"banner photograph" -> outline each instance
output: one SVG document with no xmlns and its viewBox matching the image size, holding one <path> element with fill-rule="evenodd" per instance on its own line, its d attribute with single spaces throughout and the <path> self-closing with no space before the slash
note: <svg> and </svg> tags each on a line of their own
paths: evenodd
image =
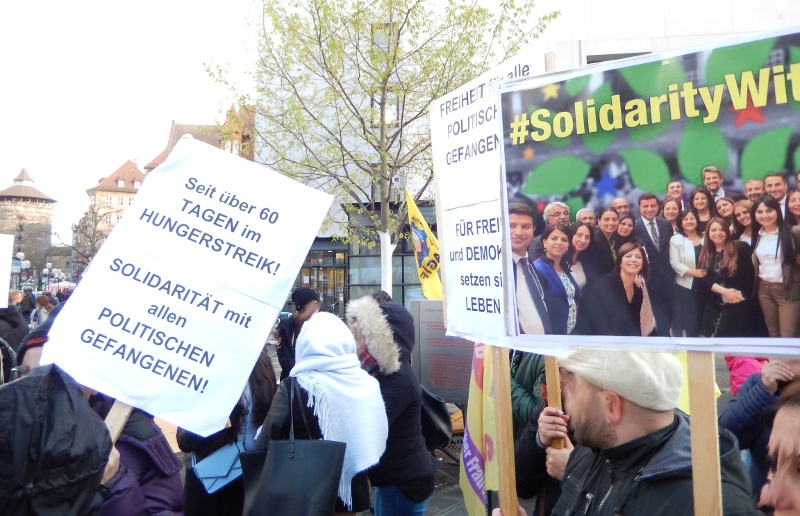
<svg viewBox="0 0 800 516">
<path fill-rule="evenodd" d="M 732 351 L 765 346 L 784 353 L 800 345 L 800 220 L 792 210 L 800 159 L 800 33 L 787 33 L 711 46 L 687 53 L 644 56 L 565 73 L 547 75 L 500 87 L 500 117 L 503 133 L 502 152 L 507 292 L 503 306 L 508 336 L 558 343 L 583 342 L 583 335 L 601 336 L 596 342 L 672 347 L 678 342 L 706 347 L 720 346 Z"/>
</svg>

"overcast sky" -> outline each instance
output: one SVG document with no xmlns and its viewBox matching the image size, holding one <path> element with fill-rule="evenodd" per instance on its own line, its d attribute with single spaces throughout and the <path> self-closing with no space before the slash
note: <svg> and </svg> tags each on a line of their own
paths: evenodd
<svg viewBox="0 0 800 516">
<path fill-rule="evenodd" d="M 0 189 L 6 188 L 24 166 L 32 176 L 36 188 L 57 200 L 53 228 L 69 244 L 71 224 L 78 220 L 87 206 L 85 190 L 97 184 L 97 180 L 112 173 L 128 159 L 136 159 L 141 169 L 165 148 L 172 119 L 179 123 L 211 124 L 221 120 L 234 98 L 206 74 L 204 63 L 220 63 L 232 70 L 240 82 L 246 83 L 243 74 L 253 60 L 255 40 L 251 23 L 258 8 L 252 0 L 227 0 L 221 3 L 204 0 L 141 0 L 134 2 L 79 0 L 74 2 L 9 0 L 0 6 L 0 159 Z"/>
</svg>

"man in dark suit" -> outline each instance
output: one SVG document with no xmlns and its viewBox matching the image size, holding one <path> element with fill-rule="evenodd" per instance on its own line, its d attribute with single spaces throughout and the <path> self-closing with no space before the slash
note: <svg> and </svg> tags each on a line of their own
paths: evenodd
<svg viewBox="0 0 800 516">
<path fill-rule="evenodd" d="M 766 194 L 771 196 L 778 201 L 784 220 L 786 220 L 787 214 L 786 203 L 787 199 L 788 183 L 785 177 L 781 173 L 775 172 L 769 172 L 764 177 L 764 187 Z"/>
<path fill-rule="evenodd" d="M 667 198 L 671 198 L 675 200 L 679 203 L 680 211 L 685 210 L 688 206 L 684 200 L 684 191 L 683 184 L 680 180 L 675 180 L 669 182 L 667 186 Z"/>
<path fill-rule="evenodd" d="M 533 209 L 525 203 L 509 203 L 509 214 L 510 234 L 514 265 L 514 272 L 519 324 L 523 334 L 544 334 L 551 333 L 549 317 L 544 303 L 542 287 L 532 265 L 532 260 L 528 257 L 529 247 L 533 239 L 535 223 Z"/>
<path fill-rule="evenodd" d="M 659 206 L 658 198 L 652 193 L 646 193 L 639 197 L 638 204 L 640 215 L 634 229 L 634 234 L 644 245 L 650 267 L 650 277 L 646 283 L 657 326 L 656 331 L 656 336 L 669 336 L 670 332 L 672 305 L 672 295 L 674 279 L 674 273 L 669 261 L 669 243 L 673 233 L 671 224 L 666 220 L 656 216 Z"/>
<path fill-rule="evenodd" d="M 513 274 L 518 313 L 517 319 L 521 333 L 528 334 L 552 334 L 552 327 L 544 300 L 544 292 L 528 254 L 533 239 L 535 224 L 535 213 L 531 207 L 523 203 L 509 203 L 508 208 L 509 214 L 510 236 L 513 258 Z M 532 415 L 538 414 L 544 404 L 540 391 L 539 378 L 544 369 L 544 362 L 541 355 L 525 352 L 513 351 L 510 358 L 511 374 L 511 400 L 515 440 L 519 437 Z"/>
</svg>

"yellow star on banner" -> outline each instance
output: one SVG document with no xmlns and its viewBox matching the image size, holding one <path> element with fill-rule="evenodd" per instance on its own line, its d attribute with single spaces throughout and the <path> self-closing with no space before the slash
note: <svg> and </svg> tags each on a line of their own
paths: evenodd
<svg viewBox="0 0 800 516">
<path fill-rule="evenodd" d="M 558 98 L 558 92 L 561 86 L 557 84 L 551 84 L 544 87 L 543 86 L 542 91 L 544 95 L 544 100 L 553 99 Z"/>
<path fill-rule="evenodd" d="M 533 158 L 534 154 L 534 150 L 531 148 L 526 148 L 523 153 L 523 157 L 526 159 L 530 159 Z"/>
</svg>

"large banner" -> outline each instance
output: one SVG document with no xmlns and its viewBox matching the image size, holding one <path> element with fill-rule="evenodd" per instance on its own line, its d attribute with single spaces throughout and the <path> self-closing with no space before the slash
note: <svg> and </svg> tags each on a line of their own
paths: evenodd
<svg viewBox="0 0 800 516">
<path fill-rule="evenodd" d="M 565 204 L 574 222 L 577 210 L 587 208 L 598 214 L 616 198 L 626 198 L 632 209 L 634 231 L 622 238 L 616 231 L 618 222 L 599 220 L 593 235 L 596 252 L 613 266 L 622 243 L 633 238 L 645 246 L 638 259 L 648 266 L 630 265 L 646 277 L 644 300 L 626 301 L 621 280 L 588 278 L 588 284 L 578 288 L 563 281 L 565 291 L 573 291 L 578 313 L 568 308 L 548 306 L 552 329 L 530 324 L 533 331 L 524 336 L 520 321 L 527 313 L 514 294 L 514 285 L 507 281 L 500 311 L 504 312 L 506 335 L 514 337 L 518 346 L 547 343 L 554 346 L 583 345 L 621 345 L 675 349 L 719 350 L 762 355 L 799 353 L 800 338 L 766 338 L 767 331 L 754 287 L 755 279 L 747 247 L 739 252 L 748 254 L 739 264 L 738 274 L 719 273 L 713 260 L 705 264 L 709 278 L 697 277 L 693 287 L 702 292 L 695 296 L 691 281 L 683 283 L 684 292 L 676 290 L 676 271 L 671 264 L 670 245 L 679 247 L 678 257 L 694 253 L 694 245 L 673 236 L 672 224 L 662 219 L 653 227 L 641 215 L 660 208 L 670 182 L 680 182 L 688 208 L 689 192 L 704 184 L 700 173 L 706 165 L 720 168 L 725 196 L 738 199 L 748 179 L 763 179 L 768 172 L 782 173 L 791 187 L 800 162 L 800 33 L 783 32 L 730 41 L 682 52 L 645 56 L 565 73 L 552 74 L 501 87 L 502 159 L 505 203 L 493 214 L 503 220 L 505 270 L 525 271 L 538 255 L 563 251 L 557 241 L 530 244 L 525 262 L 512 259 L 513 215 L 508 214 L 509 202 L 531 206 L 539 220 L 546 205 L 555 201 Z M 534 264 L 546 299 L 553 283 L 563 280 L 543 263 Z M 696 322 L 700 335 L 684 336 L 688 326 L 680 324 L 690 301 L 693 312 L 701 315 Z M 642 326 L 640 337 L 628 328 L 615 324 L 626 317 Z M 636 202 L 644 192 L 658 195 L 651 208 L 647 200 L 640 213 Z M 739 294 L 723 295 L 708 290 L 715 282 Z M 485 170 L 486 185 L 492 185 L 492 170 Z M 643 322 L 654 316 L 655 331 Z M 729 269 L 732 261 L 720 255 L 712 259 L 725 260 Z M 449 245 L 442 251 L 445 257 L 452 252 Z M 537 290 L 529 283 L 534 298 Z"/>
<path fill-rule="evenodd" d="M 42 359 L 43 363 L 55 362 L 82 384 L 204 436 L 222 429 L 242 391 L 331 202 L 332 196 L 307 187 L 266 168 L 188 137 L 182 138 L 164 163 L 150 174 L 123 217 L 92 262 L 81 283 L 53 325 Z"/>
</svg>

